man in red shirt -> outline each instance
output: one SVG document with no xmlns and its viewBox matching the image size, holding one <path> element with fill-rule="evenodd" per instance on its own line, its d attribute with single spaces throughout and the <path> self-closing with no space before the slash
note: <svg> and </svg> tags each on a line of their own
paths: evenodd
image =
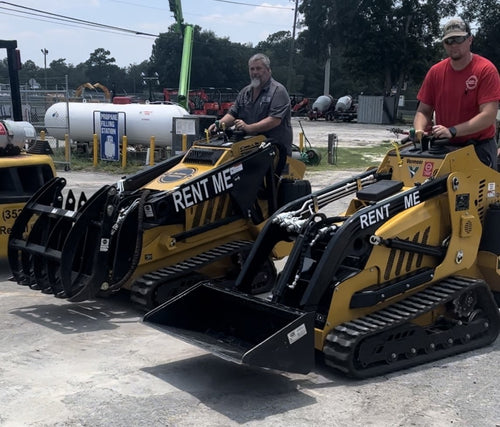
<svg viewBox="0 0 500 427">
<path fill-rule="evenodd" d="M 451 144 L 461 145 L 474 144 L 478 157 L 482 162 L 495 169 L 497 168 L 497 149 L 495 139 L 495 124 L 500 98 L 500 77 L 497 69 L 489 60 L 471 52 L 472 37 L 469 26 L 461 19 L 452 19 L 445 25 L 442 41 L 448 57 L 430 68 L 418 93 L 419 104 L 414 120 L 415 131 L 431 132 L 434 137 L 442 139 L 449 138 Z"/>
</svg>

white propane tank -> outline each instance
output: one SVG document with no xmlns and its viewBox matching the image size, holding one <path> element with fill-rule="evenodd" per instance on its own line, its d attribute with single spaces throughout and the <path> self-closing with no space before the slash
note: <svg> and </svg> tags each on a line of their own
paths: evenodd
<svg viewBox="0 0 500 427">
<path fill-rule="evenodd" d="M 0 123 L 0 147 L 6 147 L 9 143 L 20 148 L 24 148 L 25 144 L 30 141 L 36 139 L 36 131 L 34 127 L 31 123 L 23 121 L 1 120 Z"/>
<path fill-rule="evenodd" d="M 352 105 L 352 97 L 348 95 L 347 95 L 338 99 L 335 108 L 336 111 L 342 112 L 346 111 L 350 109 Z"/>
<path fill-rule="evenodd" d="M 321 95 L 323 96 L 319 96 L 313 104 L 312 109 L 322 113 L 327 111 L 330 107 L 330 106 L 333 101 L 332 97 L 329 95 Z"/>
<path fill-rule="evenodd" d="M 118 124 L 120 133 L 126 128 L 127 141 L 129 145 L 148 145 L 151 137 L 155 136 L 155 146 L 172 146 L 172 126 L 174 117 L 182 117 L 189 114 L 185 109 L 178 105 L 170 104 L 113 104 L 62 102 L 53 105 L 47 109 L 45 116 L 45 127 L 48 134 L 58 139 L 63 139 L 67 132 L 67 118 L 69 110 L 69 120 L 70 132 L 69 137 L 75 141 L 84 142 L 92 141 L 94 132 L 100 136 L 100 113 L 118 113 Z"/>
</svg>

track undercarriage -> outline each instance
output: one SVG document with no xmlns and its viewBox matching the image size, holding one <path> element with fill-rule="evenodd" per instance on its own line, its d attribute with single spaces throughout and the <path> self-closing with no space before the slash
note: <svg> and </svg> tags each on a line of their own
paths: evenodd
<svg viewBox="0 0 500 427">
<path fill-rule="evenodd" d="M 498 309 L 485 282 L 463 277 L 450 277 L 445 280 L 392 305 L 363 317 L 342 324 L 334 328 L 327 336 L 323 350 L 325 363 L 329 366 L 349 376 L 361 378 L 379 375 L 406 368 L 485 346 L 493 342 L 498 335 L 500 324 Z M 432 320 L 424 325 L 418 323 L 418 319 L 429 315 Z"/>
</svg>

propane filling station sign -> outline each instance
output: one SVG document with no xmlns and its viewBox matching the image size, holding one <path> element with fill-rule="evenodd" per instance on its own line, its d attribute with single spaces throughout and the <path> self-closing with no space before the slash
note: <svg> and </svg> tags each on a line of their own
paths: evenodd
<svg viewBox="0 0 500 427">
<path fill-rule="evenodd" d="M 118 130 L 119 122 L 119 114 L 114 112 L 100 112 L 100 151 L 102 160 L 115 161 L 119 161 L 119 134 Z"/>
</svg>

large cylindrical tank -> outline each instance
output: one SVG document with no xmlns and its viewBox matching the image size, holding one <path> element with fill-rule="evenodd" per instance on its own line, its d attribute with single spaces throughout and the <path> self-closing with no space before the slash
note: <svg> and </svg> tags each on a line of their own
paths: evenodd
<svg viewBox="0 0 500 427">
<path fill-rule="evenodd" d="M 6 147 L 9 143 L 20 148 L 24 148 L 26 142 L 29 142 L 36 139 L 36 131 L 34 127 L 31 123 L 23 121 L 1 120 L 0 123 L 0 147 Z"/>
<path fill-rule="evenodd" d="M 347 95 L 338 99 L 335 108 L 336 111 L 342 112 L 346 111 L 350 109 L 352 105 L 352 97 L 348 95 Z"/>
<path fill-rule="evenodd" d="M 329 95 L 323 95 L 318 97 L 315 101 L 312 106 L 312 109 L 322 113 L 327 112 L 330 107 L 333 101 L 332 97 Z"/>
<path fill-rule="evenodd" d="M 62 140 L 68 131 L 68 110 L 69 112 L 69 136 L 72 140 L 81 142 L 92 141 L 94 133 L 100 136 L 100 113 L 118 113 L 118 128 L 121 136 L 126 129 L 127 140 L 129 145 L 149 144 L 151 136 L 155 136 L 155 145 L 160 146 L 171 146 L 172 140 L 172 126 L 174 117 L 182 117 L 189 114 L 184 108 L 173 104 L 129 104 L 117 105 L 113 104 L 62 102 L 53 105 L 47 109 L 45 116 L 45 127 L 49 135 Z"/>
</svg>

